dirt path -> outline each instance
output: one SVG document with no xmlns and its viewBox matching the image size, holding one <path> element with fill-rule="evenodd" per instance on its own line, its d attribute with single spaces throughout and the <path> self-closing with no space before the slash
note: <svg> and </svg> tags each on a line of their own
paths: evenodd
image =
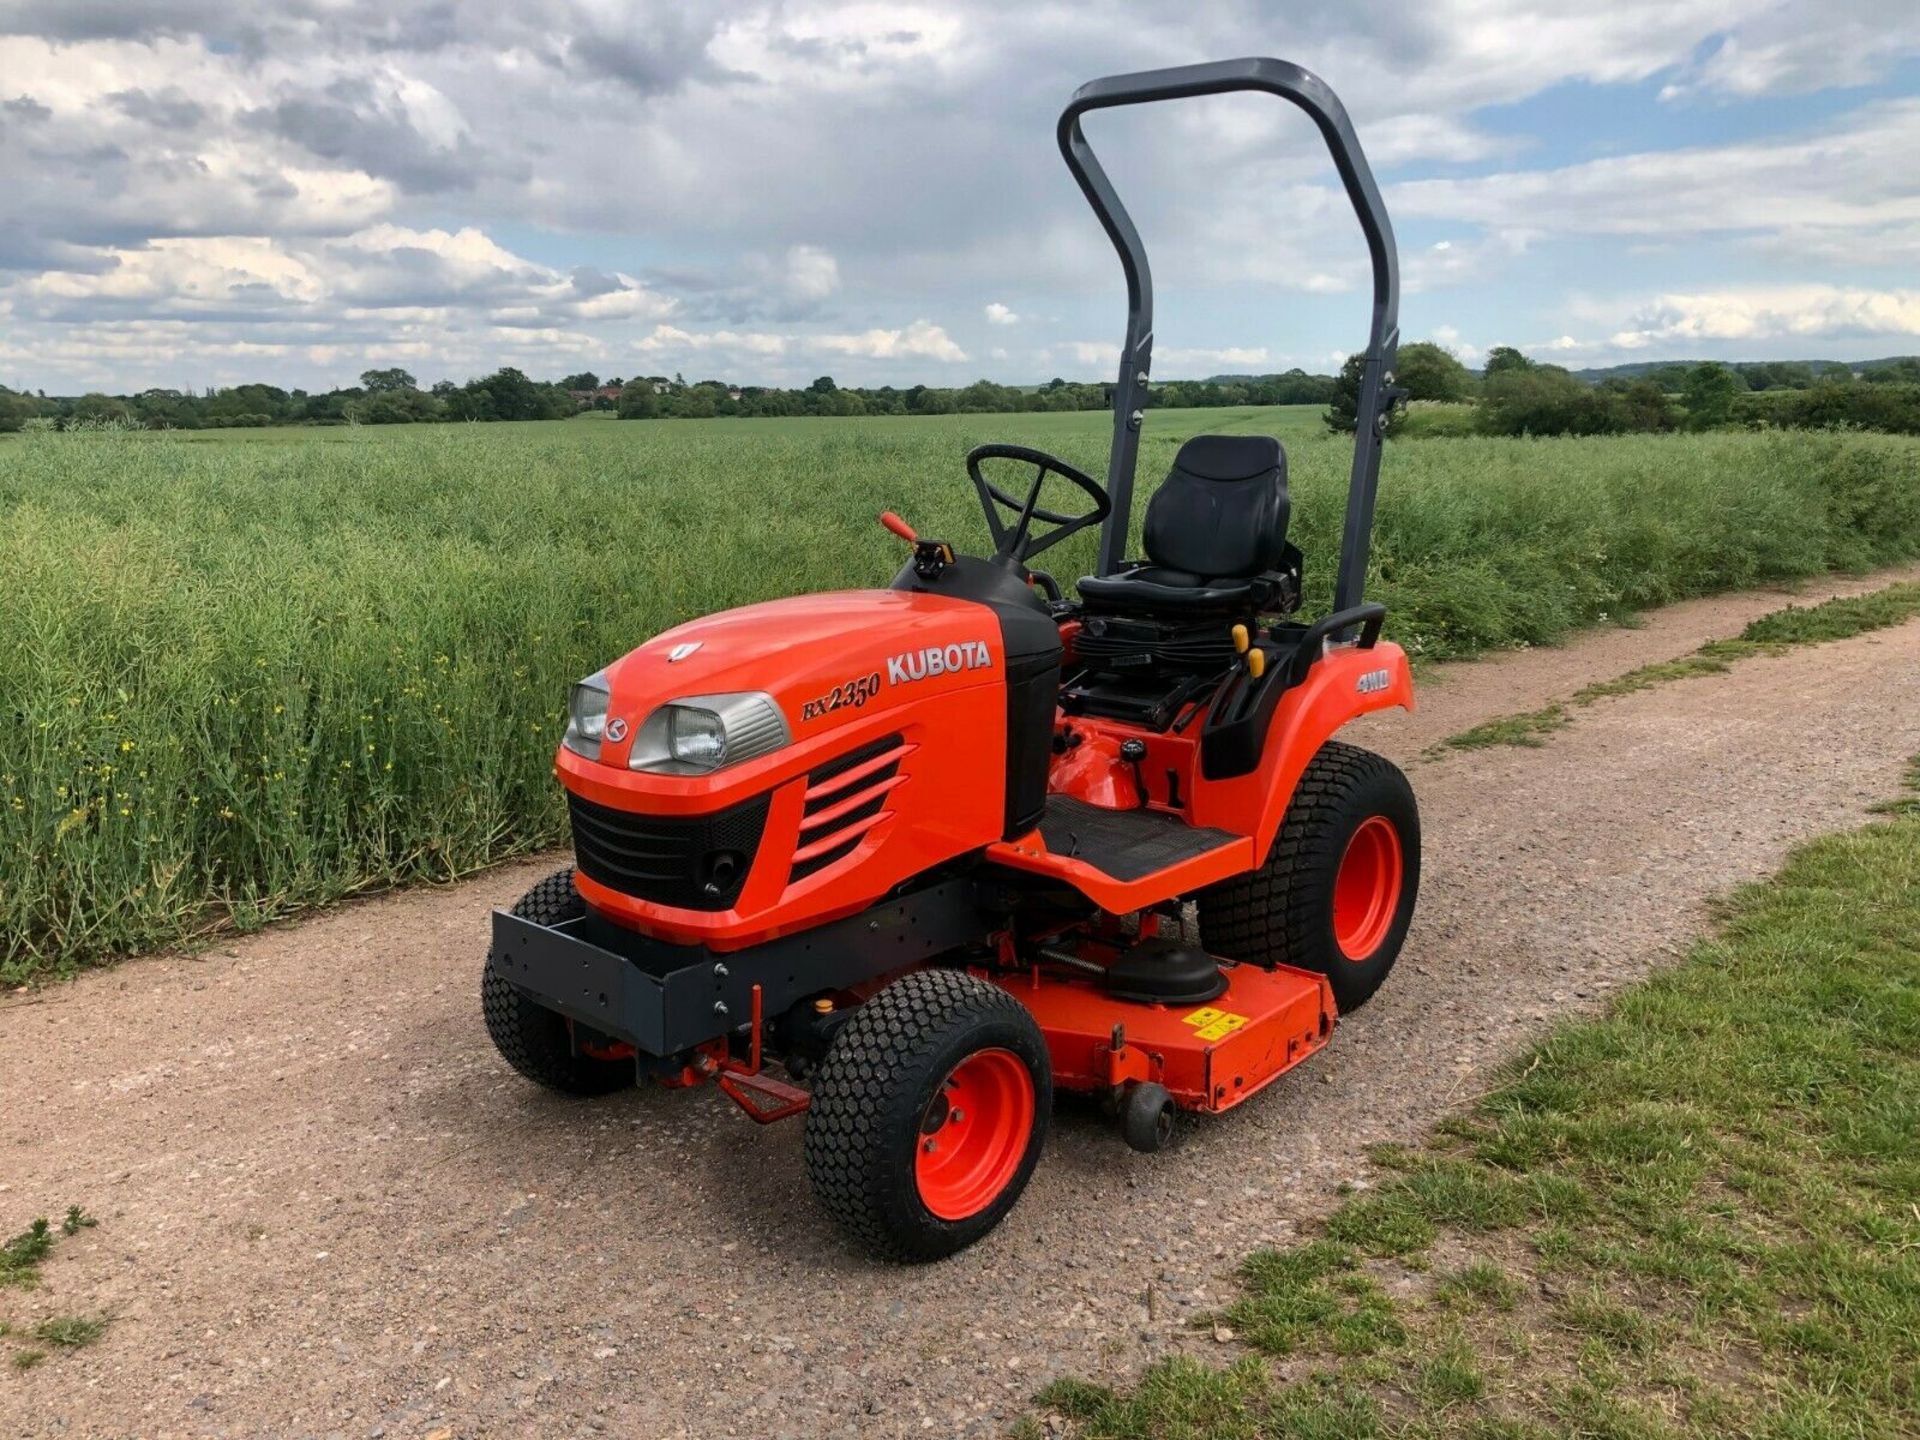
<svg viewBox="0 0 1920 1440">
<path fill-rule="evenodd" d="M 1451 669 L 1424 688 L 1421 714 L 1368 724 L 1365 740 L 1412 764 L 1429 847 L 1420 911 L 1398 974 L 1311 1065 L 1166 1156 L 1137 1157 L 1089 1113 L 1063 1111 L 1031 1190 L 996 1236 L 950 1263 L 914 1270 L 877 1267 L 847 1252 L 807 1197 L 796 1124 L 756 1130 L 717 1095 L 641 1092 L 583 1105 L 546 1098 L 507 1072 L 481 1032 L 475 995 L 487 907 L 508 902 L 548 866 L 514 866 L 457 889 L 392 896 L 196 957 L 136 962 L 0 1008 L 0 1227 L 82 1202 L 102 1223 L 57 1249 L 41 1292 L 0 1292 L 0 1320 L 106 1308 L 120 1317 L 102 1343 L 0 1378 L 0 1434 L 36 1436 L 572 1436 L 995 1434 L 1048 1375 L 1122 1373 L 1193 1338 L 1185 1319 L 1229 1293 L 1232 1262 L 1328 1208 L 1376 1140 L 1411 1137 L 1485 1083 L 1495 1062 L 1560 1014 L 1594 1005 L 1672 953 L 1697 923 L 1702 898 L 1771 868 L 1792 841 L 1854 822 L 1920 748 L 1920 623 L 1601 703 L 1540 750 L 1495 749 L 1413 764 L 1421 749 L 1458 729 L 1734 631 L 1782 598 L 1747 595 L 1673 608 L 1639 631 L 1598 634 L 1571 648 Z"/>
</svg>

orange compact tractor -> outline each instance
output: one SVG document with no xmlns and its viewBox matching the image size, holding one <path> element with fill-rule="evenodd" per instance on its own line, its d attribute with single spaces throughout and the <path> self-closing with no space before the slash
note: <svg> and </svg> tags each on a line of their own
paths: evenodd
<svg viewBox="0 0 1920 1440">
<path fill-rule="evenodd" d="M 1058 123 L 1063 156 L 1120 255 L 1130 295 L 1106 487 L 1051 455 L 1013 445 L 983 445 L 966 458 L 993 547 L 977 558 L 882 515 L 912 555 L 888 587 L 781 599 L 687 622 L 577 684 L 556 768 L 570 805 L 576 862 L 495 916 L 482 993 L 485 1024 L 505 1060 L 535 1083 L 573 1094 L 713 1082 L 760 1121 L 805 1114 L 804 1162 L 823 1208 L 876 1253 L 912 1260 L 949 1255 L 989 1231 L 1012 1208 L 1038 1162 L 1056 1089 L 1102 1097 L 1135 1149 L 1159 1150 L 1181 1111 L 1216 1113 L 1240 1104 L 1325 1045 L 1338 1015 L 1365 1002 L 1393 966 L 1414 909 L 1420 859 L 1416 800 L 1393 764 L 1332 737 L 1358 714 L 1413 702 L 1405 655 L 1379 638 L 1385 609 L 1362 601 L 1384 417 L 1396 397 L 1397 261 L 1387 215 L 1341 103 L 1316 76 L 1274 59 L 1247 59 L 1103 79 L 1081 88 Z M 1152 338 L 1150 271 L 1136 232 L 1081 131 L 1089 110 L 1231 91 L 1264 91 L 1302 107 L 1326 140 L 1373 257 L 1372 316 L 1333 613 L 1303 622 L 1283 446 L 1265 435 L 1202 435 L 1185 442 L 1145 511 L 1143 559 L 1124 559 Z M 1035 557 L 1098 524 L 1098 569 L 1068 601 Z M 1060 510 L 1040 504 L 1049 475 L 1085 498 Z"/>
</svg>

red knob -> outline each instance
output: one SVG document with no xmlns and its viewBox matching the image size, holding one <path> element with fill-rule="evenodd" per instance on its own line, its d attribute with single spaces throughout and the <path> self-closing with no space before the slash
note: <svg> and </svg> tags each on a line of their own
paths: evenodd
<svg viewBox="0 0 1920 1440">
<path fill-rule="evenodd" d="M 892 533 L 910 544 L 917 543 L 917 533 L 896 512 L 886 511 L 881 514 L 879 518 L 881 525 Z"/>
</svg>

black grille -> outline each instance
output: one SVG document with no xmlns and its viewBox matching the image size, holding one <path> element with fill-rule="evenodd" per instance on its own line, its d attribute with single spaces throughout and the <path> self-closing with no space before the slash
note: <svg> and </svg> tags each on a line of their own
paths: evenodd
<svg viewBox="0 0 1920 1440">
<path fill-rule="evenodd" d="M 901 756 L 896 756 L 891 762 L 840 789 L 807 801 L 803 810 L 799 847 L 815 844 L 881 812 L 889 790 L 879 788 L 871 796 L 822 828 L 808 829 L 808 823 L 818 815 L 874 787 L 882 786 L 899 774 Z M 894 734 L 863 745 L 808 773 L 808 789 L 816 788 L 896 749 L 904 754 L 901 735 Z M 793 862 L 789 883 L 802 879 L 849 855 L 856 848 L 865 832 L 861 831 L 802 860 Z"/>
<path fill-rule="evenodd" d="M 744 884 L 765 827 L 770 798 L 766 794 L 714 814 L 688 817 L 633 813 L 602 806 L 568 793 L 577 869 L 591 880 L 644 901 L 694 910 L 717 911 L 732 905 Z"/>
</svg>

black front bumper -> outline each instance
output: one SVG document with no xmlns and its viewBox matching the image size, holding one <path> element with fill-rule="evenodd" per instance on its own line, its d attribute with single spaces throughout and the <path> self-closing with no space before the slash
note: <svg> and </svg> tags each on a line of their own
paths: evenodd
<svg viewBox="0 0 1920 1440">
<path fill-rule="evenodd" d="M 769 1020 L 808 998 L 840 990 L 983 941 L 994 927 L 969 880 L 950 880 L 901 895 L 849 917 L 739 951 L 715 952 L 703 946 L 669 944 L 626 930 L 592 914 L 550 927 L 495 909 L 490 966 L 540 1004 L 655 1057 L 669 1056 L 724 1036 L 751 1022 L 753 988 L 761 987 L 763 1013 Z"/>
</svg>

